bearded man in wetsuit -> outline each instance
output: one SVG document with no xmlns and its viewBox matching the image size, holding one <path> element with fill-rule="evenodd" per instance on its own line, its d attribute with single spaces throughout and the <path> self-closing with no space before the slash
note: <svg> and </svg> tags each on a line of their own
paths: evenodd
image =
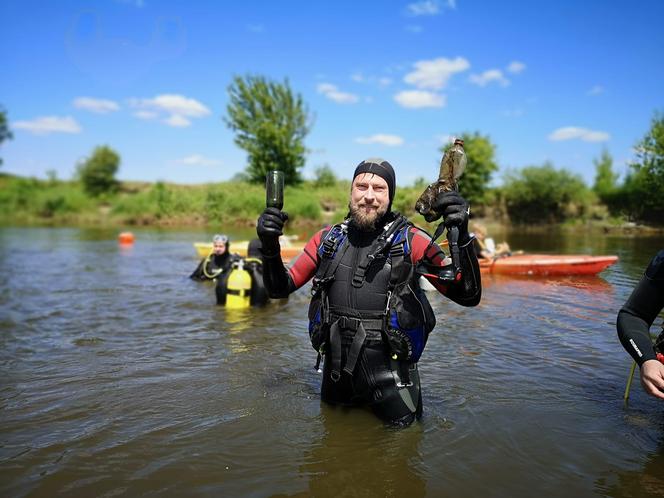
<svg viewBox="0 0 664 498">
<path fill-rule="evenodd" d="M 341 223 L 318 232 L 306 244 L 304 251 L 291 268 L 286 269 L 281 259 L 279 240 L 287 214 L 275 208 L 267 208 L 258 219 L 257 232 L 261 240 L 264 263 L 264 282 L 271 298 L 284 298 L 313 278 L 309 331 L 312 345 L 319 352 L 317 367 L 324 356 L 321 396 L 326 403 L 342 405 L 368 405 L 379 418 L 392 425 L 406 426 L 422 415 L 422 401 L 417 362 L 435 322 L 435 316 L 419 284 L 419 273 L 425 274 L 440 293 L 462 306 L 475 306 L 480 302 L 481 286 L 479 267 L 468 231 L 468 204 L 456 191 L 440 194 L 433 208 L 443 215 L 446 226 L 458 226 L 462 273 L 458 280 L 437 278 L 436 274 L 444 270 L 445 255 L 427 234 L 391 208 L 396 186 L 394 169 L 383 159 L 367 159 L 355 168 L 350 195 L 348 218 Z"/>
<path fill-rule="evenodd" d="M 656 256 L 652 259 L 643 276 L 618 314 L 617 321 L 617 331 L 622 345 L 640 367 L 641 384 L 648 394 L 664 400 L 664 328 L 653 346 L 649 331 L 650 327 L 664 307 L 664 250 L 660 250 Z"/>
</svg>

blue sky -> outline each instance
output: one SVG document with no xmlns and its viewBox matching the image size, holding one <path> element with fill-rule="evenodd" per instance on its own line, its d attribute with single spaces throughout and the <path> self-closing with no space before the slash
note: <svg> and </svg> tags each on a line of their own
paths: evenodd
<svg viewBox="0 0 664 498">
<path fill-rule="evenodd" d="M 593 161 L 605 147 L 614 158 L 616 171 L 623 173 L 634 156 L 633 146 L 647 132 L 655 110 L 664 111 L 664 1 L 506 1 L 450 0 L 345 2 L 237 2 L 128 0 L 43 2 L 8 0 L 0 1 L 0 103 L 7 111 L 15 139 L 2 145 L 3 172 L 42 177 L 51 169 L 62 179 L 72 178 L 76 165 L 98 145 L 108 144 L 122 155 L 119 179 L 195 183 L 226 180 L 244 169 L 247 155 L 233 143 L 233 135 L 222 120 L 228 100 L 226 90 L 234 75 L 259 74 L 282 82 L 287 77 L 293 89 L 302 95 L 315 120 L 305 145 L 311 150 L 303 173 L 310 178 L 317 167 L 328 163 L 339 177 L 349 178 L 356 164 L 366 157 L 383 156 L 395 166 L 398 183 L 409 184 L 419 176 L 434 177 L 440 157 L 439 148 L 451 136 L 468 130 L 488 135 L 495 144 L 501 170 L 494 180 L 499 184 L 502 172 L 547 161 L 575 172 L 591 184 L 594 176 Z"/>
</svg>

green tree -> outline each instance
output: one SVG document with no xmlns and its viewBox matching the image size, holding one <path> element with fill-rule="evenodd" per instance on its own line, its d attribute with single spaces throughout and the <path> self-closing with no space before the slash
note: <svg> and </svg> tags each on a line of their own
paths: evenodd
<svg viewBox="0 0 664 498">
<path fill-rule="evenodd" d="M 617 188 L 617 183 L 618 174 L 613 171 L 613 158 L 605 148 L 601 154 L 600 158 L 593 160 L 596 170 L 595 181 L 593 186 L 593 190 L 602 201 L 606 203 L 606 199 L 613 195 Z"/>
<path fill-rule="evenodd" d="M 0 108 L 0 146 L 5 141 L 13 139 L 13 135 L 11 131 L 8 126 L 7 118 L 7 114 L 4 108 Z M 3 163 L 2 158 L 0 158 L 0 165 L 4 164 Z"/>
<path fill-rule="evenodd" d="M 271 81 L 261 76 L 249 76 L 242 77 L 236 76 L 228 89 L 229 94 L 228 115 L 224 120 L 229 128 L 236 132 L 235 143 L 248 153 L 247 172 L 252 182 L 262 183 L 268 170 L 282 170 L 285 174 L 286 184 L 295 184 L 302 181 L 300 170 L 304 166 L 307 150 L 304 145 L 304 139 L 311 127 L 308 110 L 301 96 L 293 93 L 287 80 L 283 83 Z"/>
<path fill-rule="evenodd" d="M 557 171 L 551 163 L 546 163 L 542 166 L 529 166 L 517 172 L 507 173 L 502 190 L 510 219 L 516 222 L 527 223 L 543 223 L 560 222 L 572 217 L 579 217 L 585 215 L 590 205 L 590 194 L 589 190 L 580 177 L 562 169 Z"/>
<path fill-rule="evenodd" d="M 628 214 L 634 219 L 662 224 L 664 220 L 664 115 L 660 113 L 655 113 L 650 129 L 636 147 L 637 153 L 637 160 L 629 166 L 631 170 L 626 179 L 623 189 L 628 206 Z"/>
<path fill-rule="evenodd" d="M 94 150 L 91 156 L 77 167 L 77 175 L 83 185 L 85 192 L 92 196 L 98 196 L 105 193 L 111 193 L 116 191 L 119 185 L 118 181 L 114 178 L 120 163 L 120 157 L 114 150 L 107 146 L 98 146 Z"/>
<path fill-rule="evenodd" d="M 314 173 L 315 173 L 314 185 L 317 187 L 328 187 L 333 186 L 337 183 L 337 178 L 332 169 L 328 164 L 324 164 L 316 169 Z"/>
<path fill-rule="evenodd" d="M 495 160 L 495 146 L 491 141 L 489 136 L 483 136 L 478 132 L 470 133 L 466 132 L 457 137 L 464 141 L 464 147 L 467 159 L 467 164 L 462 177 L 459 182 L 461 192 L 466 199 L 471 203 L 477 203 L 481 204 L 486 202 L 486 195 L 492 174 L 498 170 L 498 166 Z M 440 149 L 442 153 L 452 146 L 452 143 Z"/>
</svg>

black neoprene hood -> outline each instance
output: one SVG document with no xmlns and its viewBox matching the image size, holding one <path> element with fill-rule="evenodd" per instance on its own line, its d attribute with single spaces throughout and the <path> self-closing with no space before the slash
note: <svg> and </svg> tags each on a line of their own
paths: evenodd
<svg viewBox="0 0 664 498">
<path fill-rule="evenodd" d="M 353 175 L 353 181 L 359 174 L 366 173 L 372 173 L 384 179 L 388 186 L 389 200 L 391 205 L 394 198 L 396 185 L 395 173 L 393 168 L 390 163 L 385 160 L 378 158 L 371 158 L 363 161 L 357 166 Z"/>
</svg>

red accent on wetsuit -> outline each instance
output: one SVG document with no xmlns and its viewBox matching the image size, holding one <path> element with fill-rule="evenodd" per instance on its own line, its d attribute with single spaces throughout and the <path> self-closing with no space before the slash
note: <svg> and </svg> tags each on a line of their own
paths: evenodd
<svg viewBox="0 0 664 498">
<path fill-rule="evenodd" d="M 313 236 L 307 243 L 302 254 L 288 270 L 292 281 L 296 289 L 300 288 L 308 281 L 314 277 L 319 263 L 318 248 L 320 244 L 323 233 L 328 231 L 328 229 L 322 229 Z"/>
<path fill-rule="evenodd" d="M 411 245 L 411 256 L 413 265 L 425 257 L 425 251 L 429 245 L 431 238 L 419 228 L 412 226 L 409 231 L 413 234 Z M 426 259 L 435 265 L 443 266 L 444 254 L 438 245 L 434 243 L 429 248 L 426 254 Z M 444 295 L 447 293 L 448 285 L 442 283 L 439 279 L 431 277 L 425 277 L 438 291 Z"/>
</svg>

